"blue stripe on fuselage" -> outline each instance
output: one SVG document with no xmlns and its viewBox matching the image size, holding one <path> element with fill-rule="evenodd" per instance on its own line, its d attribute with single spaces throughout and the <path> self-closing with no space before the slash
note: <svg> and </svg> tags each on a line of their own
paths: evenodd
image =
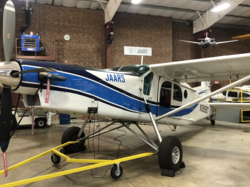
<svg viewBox="0 0 250 187">
<path fill-rule="evenodd" d="M 130 93 L 111 84 L 88 72 L 86 70 L 79 66 L 74 66 L 65 64 L 61 64 L 53 62 L 34 61 L 24 60 L 20 60 L 20 62 L 25 69 L 32 69 L 35 67 L 28 67 L 31 66 L 36 66 L 37 68 L 41 67 L 52 68 L 57 70 L 66 72 L 85 77 L 100 83 L 119 92 L 120 92 L 133 98 L 141 101 L 142 102 L 144 101 L 143 98 L 137 96 Z M 149 101 L 147 101 L 151 104 L 157 105 L 158 104 L 157 102 Z M 107 73 L 111 73 L 109 72 L 107 71 Z"/>
</svg>

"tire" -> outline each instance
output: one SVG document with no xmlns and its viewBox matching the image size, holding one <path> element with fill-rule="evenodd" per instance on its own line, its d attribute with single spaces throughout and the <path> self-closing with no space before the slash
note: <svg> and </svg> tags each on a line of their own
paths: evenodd
<svg viewBox="0 0 250 187">
<path fill-rule="evenodd" d="M 61 159 L 61 157 L 55 154 L 52 154 L 51 157 L 52 164 L 53 163 L 56 165 L 60 163 Z"/>
<path fill-rule="evenodd" d="M 215 125 L 215 120 L 210 120 L 211 124 L 211 125 Z"/>
<path fill-rule="evenodd" d="M 68 128 L 64 133 L 61 140 L 61 144 L 63 144 L 70 141 L 76 141 L 80 128 L 75 126 Z M 78 144 L 72 144 L 68 145 L 63 148 L 66 153 L 74 153 L 78 152 L 82 150 L 85 150 L 86 148 L 84 144 L 85 144 L 85 139 L 84 141 Z M 80 137 L 82 138 L 86 136 L 85 135 L 83 131 Z"/>
<path fill-rule="evenodd" d="M 44 118 L 37 118 L 35 121 L 35 126 L 38 128 L 45 128 L 47 124 L 47 120 Z"/>
<path fill-rule="evenodd" d="M 112 168 L 110 173 L 112 178 L 117 180 L 118 179 L 122 176 L 123 172 L 123 169 L 120 164 L 119 168 L 120 166 L 120 173 L 117 173 L 117 166 L 115 163 L 114 166 Z"/>
<path fill-rule="evenodd" d="M 169 136 L 165 138 L 164 138 L 160 145 L 159 149 L 158 158 L 159 164 L 162 169 L 167 169 L 177 171 L 179 170 L 181 165 L 182 161 L 183 152 L 181 143 L 179 139 L 173 136 Z M 175 157 L 172 157 L 172 155 L 175 151 L 176 155 Z"/>
</svg>

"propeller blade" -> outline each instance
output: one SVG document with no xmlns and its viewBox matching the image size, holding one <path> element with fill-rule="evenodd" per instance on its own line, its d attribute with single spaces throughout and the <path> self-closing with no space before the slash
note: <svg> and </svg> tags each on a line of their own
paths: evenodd
<svg viewBox="0 0 250 187">
<path fill-rule="evenodd" d="M 13 46 L 15 34 L 15 26 L 16 22 L 15 13 L 15 8 L 13 2 L 10 0 L 8 0 L 5 5 L 4 9 L 3 18 L 3 40 L 4 52 L 6 63 L 9 63 L 11 57 Z"/>
<path fill-rule="evenodd" d="M 12 74 L 14 77 L 20 75 L 18 74 L 30 73 L 34 73 L 47 72 L 51 72 L 56 71 L 56 69 L 50 68 L 38 68 L 36 69 L 32 69 L 24 71 L 18 72 Z"/>
<path fill-rule="evenodd" d="M 0 125 L 0 146 L 3 153 L 3 160 L 5 173 L 5 177 L 9 176 L 8 175 L 8 171 L 7 160 L 6 152 L 8 148 L 9 144 L 11 131 L 12 121 L 12 104 L 11 91 L 10 87 L 4 87 L 2 92 L 1 105 Z"/>
<path fill-rule="evenodd" d="M 1 107 L 0 126 L 0 144 L 2 152 L 6 152 L 7 149 L 9 144 L 11 130 L 12 122 L 12 105 L 11 90 L 10 88 L 4 87 L 2 92 Z"/>
<path fill-rule="evenodd" d="M 50 93 L 50 79 L 47 79 L 47 87 L 46 92 L 45 103 L 49 103 Z"/>
</svg>

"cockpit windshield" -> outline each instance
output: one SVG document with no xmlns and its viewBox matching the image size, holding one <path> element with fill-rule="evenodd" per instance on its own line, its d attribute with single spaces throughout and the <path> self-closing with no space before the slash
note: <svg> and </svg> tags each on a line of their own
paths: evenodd
<svg viewBox="0 0 250 187">
<path fill-rule="evenodd" d="M 127 72 L 134 72 L 141 76 L 145 73 L 149 71 L 149 69 L 148 65 L 133 65 L 129 66 L 125 66 L 113 68 L 111 69 L 112 71 Z"/>
</svg>

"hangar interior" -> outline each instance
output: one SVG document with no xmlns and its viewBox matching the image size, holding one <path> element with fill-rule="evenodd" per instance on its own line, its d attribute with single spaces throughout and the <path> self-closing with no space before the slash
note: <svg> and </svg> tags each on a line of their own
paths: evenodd
<svg viewBox="0 0 250 187">
<path fill-rule="evenodd" d="M 250 34 L 250 0 L 141 0 L 135 4 L 130 0 L 109 0 L 105 1 L 91 0 L 11 0 L 14 4 L 16 13 L 15 36 L 11 59 L 20 59 L 52 61 L 62 64 L 101 69 L 107 69 L 129 65 L 141 65 L 141 56 L 124 55 L 124 46 L 152 48 L 152 55 L 143 57 L 143 63 L 148 65 L 197 59 L 249 53 L 250 40 L 245 38 L 235 42 L 211 46 L 203 48 L 196 44 L 179 42 L 181 40 L 194 41 L 206 37 L 206 33 L 217 42 L 232 40 L 232 37 Z M 162 136 L 175 136 L 179 138 L 183 147 L 183 157 L 186 167 L 177 171 L 174 178 L 162 176 L 158 163 L 157 154 L 147 157 L 121 163 L 123 170 L 123 175 L 119 180 L 115 180 L 110 177 L 111 166 L 108 166 L 22 185 L 26 186 L 115 186 L 188 186 L 247 186 L 250 182 L 248 165 L 250 164 L 249 155 L 250 138 L 248 137 L 250 130 L 249 123 L 239 123 L 240 114 L 238 109 L 237 118 L 233 123 L 225 122 L 229 115 L 233 116 L 235 111 L 220 111 L 221 115 L 215 125 L 211 125 L 209 120 L 204 119 L 187 126 L 181 126 L 174 129 L 165 124 L 158 127 Z M 81 127 L 85 119 L 72 119 L 70 125 L 59 125 L 58 119 L 52 120 L 52 126 L 35 129 L 34 135 L 31 134 L 30 125 L 18 128 L 10 142 L 8 153 L 8 165 L 10 166 L 48 150 L 61 144 L 61 136 L 68 127 L 75 126 Z M 136 137 L 125 128 L 85 141 L 86 150 L 71 154 L 70 157 L 77 159 L 115 159 L 152 151 L 150 147 Z M 83 163 L 68 163 L 64 161 L 57 165 L 51 164 L 51 158 L 47 156 L 9 172 L 9 177 L 0 176 L 0 186 L 16 181 L 85 166 Z M 39 36 L 38 51 L 31 52 L 29 45 L 25 51 L 22 42 L 22 35 Z M 6 0 L 1 0 L 0 5 L 0 62 L 5 62 L 3 35 L 3 12 Z M 223 2 L 230 3 L 230 11 L 216 12 L 214 17 L 206 13 L 216 5 Z M 157 136 L 151 124 L 142 122 L 141 126 L 154 141 L 158 143 Z M 106 124 L 93 119 L 92 123 L 88 123 L 85 130 L 85 134 L 92 132 Z M 230 83 L 229 78 L 211 82 L 211 90 L 215 91 Z M 12 92 L 12 105 L 21 108 L 25 107 L 23 103 L 18 101 L 18 94 Z M 187 82 L 192 87 L 200 86 L 201 82 Z M 36 124 L 42 127 L 46 121 L 38 120 Z M 250 85 L 250 81 L 246 81 L 239 86 Z M 0 161 L 0 170 L 4 169 L 4 164 Z M 135 127 L 131 127 L 136 133 L 140 132 Z M 112 34 L 106 26 L 112 27 Z"/>
</svg>

